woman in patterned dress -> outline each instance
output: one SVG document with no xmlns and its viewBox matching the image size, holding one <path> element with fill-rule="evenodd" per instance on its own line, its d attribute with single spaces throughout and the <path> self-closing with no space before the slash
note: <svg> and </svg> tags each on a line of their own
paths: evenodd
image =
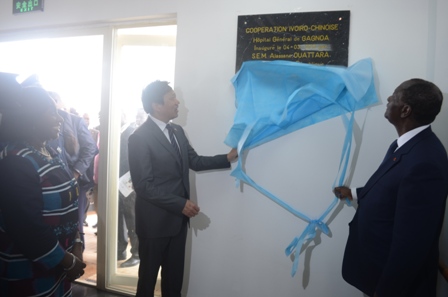
<svg viewBox="0 0 448 297">
<path fill-rule="evenodd" d="M 71 296 L 71 282 L 82 275 L 86 266 L 82 259 L 82 243 L 78 231 L 78 186 L 76 181 L 67 174 L 56 152 L 50 151 L 46 146 L 46 141 L 57 138 L 60 131 L 62 120 L 58 113 L 54 102 L 44 89 L 36 87 L 22 88 L 8 98 L 12 103 L 7 113 L 0 110 L 3 114 L 0 129 L 5 146 L 0 152 L 0 296 L 55 296 Z"/>
</svg>

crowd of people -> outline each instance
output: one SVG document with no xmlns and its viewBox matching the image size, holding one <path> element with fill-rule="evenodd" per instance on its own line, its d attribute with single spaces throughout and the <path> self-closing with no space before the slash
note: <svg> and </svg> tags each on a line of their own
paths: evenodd
<svg viewBox="0 0 448 297">
<path fill-rule="evenodd" d="M 87 224 L 86 217 L 93 200 L 94 209 L 97 210 L 98 194 L 99 127 L 90 128 L 90 116 L 86 113 L 81 117 L 73 107 L 66 107 L 58 93 L 46 90 L 41 85 L 35 74 L 18 84 L 16 74 L 0 73 L 0 174 L 1 178 L 0 189 L 0 266 L 0 296 L 67 296 L 71 289 L 70 283 L 84 274 L 83 252 L 85 247 L 84 228 Z M 128 212 L 134 208 L 129 202 L 124 211 L 120 204 L 118 226 L 118 250 L 123 249 L 125 254 L 129 238 L 132 246 L 131 251 L 137 251 L 129 260 L 121 263 L 120 267 L 128 267 L 138 265 L 138 242 L 133 225 L 134 215 L 129 216 Z M 146 114 L 139 109 L 134 123 L 128 124 L 130 133 L 145 120 Z M 127 138 L 123 142 L 125 161 L 120 163 L 121 169 L 129 171 L 127 163 Z M 120 220 L 126 216 L 126 221 Z"/>
<path fill-rule="evenodd" d="M 87 194 L 91 194 L 96 208 L 98 200 L 98 179 L 100 135 L 99 127 L 91 128 L 89 114 L 78 115 L 75 109 L 66 108 L 58 94 L 44 89 L 34 75 L 19 85 L 14 74 L 0 73 L 0 296 L 70 296 L 71 283 L 83 275 L 86 265 L 83 261 L 85 218 L 90 205 Z M 358 205 L 355 216 L 349 226 L 349 235 L 343 260 L 342 275 L 345 280 L 368 296 L 436 297 L 437 269 L 448 282 L 448 269 L 438 252 L 439 238 L 442 227 L 448 190 L 448 160 L 446 150 L 431 129 L 431 125 L 440 111 L 443 99 L 441 91 L 432 83 L 419 79 L 411 79 L 400 84 L 388 99 L 385 117 L 395 128 L 398 135 L 380 166 L 363 187 L 355 188 L 340 186 L 333 190 L 338 198 L 356 200 Z M 200 212 L 200 207 L 190 200 L 189 170 L 227 169 L 238 157 L 237 150 L 233 148 L 226 154 L 211 156 L 199 156 L 189 142 L 182 127 L 171 122 L 178 116 L 179 102 L 174 91 L 167 81 L 153 81 L 142 92 L 142 103 L 134 122 L 129 122 L 123 112 L 121 119 L 119 181 L 118 201 L 117 260 L 123 260 L 121 267 L 139 266 L 137 296 L 153 296 L 159 270 L 162 267 L 162 296 L 180 297 L 183 283 L 185 249 L 189 220 Z M 126 255 L 129 244 L 131 256 Z"/>
<path fill-rule="evenodd" d="M 76 177 L 68 169 L 59 152 L 53 149 L 48 143 L 58 139 L 63 127 L 63 119 L 58 110 L 54 100 L 47 91 L 36 85 L 18 85 L 14 77 L 2 73 L 0 87 L 1 117 L 0 190 L 0 292 L 2 296 L 66 296 L 71 290 L 71 282 L 83 275 L 86 264 L 82 261 L 83 243 L 82 233 L 79 227 L 79 196 L 80 186 Z"/>
</svg>

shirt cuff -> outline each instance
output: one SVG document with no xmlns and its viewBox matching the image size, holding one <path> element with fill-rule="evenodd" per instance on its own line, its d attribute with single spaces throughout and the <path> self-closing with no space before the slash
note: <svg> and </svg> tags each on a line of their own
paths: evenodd
<svg viewBox="0 0 448 297">
<path fill-rule="evenodd" d="M 351 188 L 351 190 L 350 188 L 353 200 L 357 201 L 358 199 L 357 192 L 357 188 Z"/>
</svg>

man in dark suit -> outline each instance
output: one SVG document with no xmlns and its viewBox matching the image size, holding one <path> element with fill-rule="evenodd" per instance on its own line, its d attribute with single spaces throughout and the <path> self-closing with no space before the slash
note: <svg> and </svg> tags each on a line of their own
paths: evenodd
<svg viewBox="0 0 448 297">
<path fill-rule="evenodd" d="M 120 189 L 119 194 L 118 221 L 117 260 L 122 260 L 126 259 L 126 251 L 128 244 L 128 237 L 131 247 L 130 251 L 132 256 L 124 262 L 119 265 L 123 268 L 130 267 L 140 264 L 138 248 L 139 243 L 137 235 L 135 231 L 135 203 L 136 193 L 130 189 L 126 190 Z M 128 142 L 130 135 L 134 132 L 135 128 L 133 124 L 127 123 L 126 115 L 123 111 L 121 118 L 120 151 L 120 158 L 119 175 L 120 179 L 127 179 L 129 170 L 128 149 Z"/>
<path fill-rule="evenodd" d="M 49 91 L 49 94 L 55 102 L 58 108 L 58 113 L 64 120 L 59 138 L 58 139 L 47 142 L 49 146 L 58 151 L 59 151 L 61 160 L 67 165 L 66 171 L 77 180 L 80 187 L 79 200 L 78 198 L 79 230 L 83 239 L 83 228 L 85 221 L 89 203 L 86 194 L 93 186 L 93 171 L 89 170 L 95 156 L 99 151 L 83 118 L 67 112 L 63 110 L 63 103 L 58 93 Z"/>
<path fill-rule="evenodd" d="M 433 83 L 418 79 L 412 79 L 402 83 L 388 99 L 385 116 L 396 128 L 399 138 L 393 143 L 381 165 L 364 186 L 353 191 L 346 187 L 336 187 L 333 192 L 340 198 L 358 199 L 358 208 L 350 226 L 349 235 L 343 260 L 342 275 L 345 280 L 369 296 L 388 297 L 435 297 L 438 265 L 438 246 L 448 192 L 448 162 L 446 150 L 431 129 L 430 125 L 440 111 L 443 98 L 441 91 Z"/>
<path fill-rule="evenodd" d="M 190 218 L 198 214 L 200 210 L 198 206 L 190 200 L 189 169 L 197 171 L 210 169 L 229 168 L 231 162 L 237 158 L 237 153 L 234 148 L 227 154 L 210 157 L 199 156 L 190 145 L 181 126 L 169 122 L 178 116 L 178 107 L 179 103 L 174 92 L 167 82 L 161 81 L 155 81 L 147 86 L 143 91 L 142 96 L 143 107 L 149 115 L 148 119 L 129 137 L 129 162 L 132 181 L 136 194 L 136 231 L 140 242 L 139 251 L 140 256 L 139 277 L 136 297 L 143 297 L 153 296 L 159 268 L 162 267 L 162 296 L 167 297 L 180 297 L 181 293 L 184 269 L 185 247 L 187 232 L 187 225 Z"/>
</svg>

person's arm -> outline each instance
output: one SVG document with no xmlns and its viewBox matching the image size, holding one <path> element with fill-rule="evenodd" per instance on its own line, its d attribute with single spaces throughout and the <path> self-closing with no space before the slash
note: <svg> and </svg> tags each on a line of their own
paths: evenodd
<svg viewBox="0 0 448 297">
<path fill-rule="evenodd" d="M 120 138 L 120 146 L 119 173 L 119 177 L 123 176 L 125 174 L 129 171 L 129 159 L 128 146 L 129 138 L 132 133 L 135 130 L 130 126 L 129 126 L 121 133 Z"/>
<path fill-rule="evenodd" d="M 78 119 L 77 132 L 77 138 L 79 145 L 79 155 L 77 160 L 73 166 L 74 174 L 84 175 L 89 167 L 93 161 L 93 159 L 98 153 L 98 148 L 94 140 L 83 119 Z"/>
<path fill-rule="evenodd" d="M 443 259 L 439 259 L 439 270 L 442 275 L 447 282 L 448 282 L 448 268 L 442 260 Z"/>
<path fill-rule="evenodd" d="M 230 162 L 234 161 L 237 157 L 237 153 L 236 149 L 232 149 L 228 154 L 221 154 L 213 156 L 204 156 L 198 155 L 194 149 L 189 143 L 184 131 L 181 127 L 176 125 L 177 129 L 176 130 L 179 134 L 180 140 L 178 137 L 178 141 L 180 141 L 179 146 L 182 142 L 182 151 L 186 148 L 188 159 L 189 168 L 195 171 L 230 168 Z"/>
<path fill-rule="evenodd" d="M 62 259 L 58 264 L 62 266 L 66 273 L 66 276 L 69 281 L 73 281 L 75 280 L 84 274 L 84 269 L 86 265 L 80 258 L 75 255 L 75 253 L 65 252 L 64 256 Z"/>
<path fill-rule="evenodd" d="M 42 215 L 43 203 L 42 190 L 40 184 L 40 178 L 30 161 L 21 157 L 11 156 L 0 161 L 0 190 L 2 197 L 0 204 L 6 232 L 17 247 L 28 258 L 34 261 L 38 259 L 45 267 L 51 268 L 57 265 L 61 260 L 65 252 L 63 248 L 59 246 L 58 241 L 51 227 L 44 223 Z"/>
<path fill-rule="evenodd" d="M 84 243 L 79 233 L 80 232 L 77 232 L 73 244 L 72 253 L 78 258 L 82 261 L 83 259 L 83 249 Z"/>
<path fill-rule="evenodd" d="M 71 281 L 73 281 L 78 278 L 84 274 L 84 269 L 86 265 L 83 261 L 83 242 L 79 233 L 77 232 L 72 246 L 72 253 L 66 253 L 63 259 L 60 263 L 64 268 L 67 274 L 67 278 Z"/>
<path fill-rule="evenodd" d="M 42 189 L 40 185 L 40 178 L 30 161 L 21 157 L 10 156 L 0 161 L 0 191 L 2 195 L 0 202 L 5 230 L 18 249 L 22 252 L 24 256 L 33 261 L 38 262 L 44 267 L 49 269 L 61 264 L 64 268 L 69 268 L 73 263 L 73 258 L 59 243 L 51 227 L 46 224 L 43 220 L 42 213 L 43 208 Z M 75 276 L 80 275 L 85 264 L 77 259 L 71 273 Z M 68 265 L 69 260 L 72 262 Z"/>
</svg>

